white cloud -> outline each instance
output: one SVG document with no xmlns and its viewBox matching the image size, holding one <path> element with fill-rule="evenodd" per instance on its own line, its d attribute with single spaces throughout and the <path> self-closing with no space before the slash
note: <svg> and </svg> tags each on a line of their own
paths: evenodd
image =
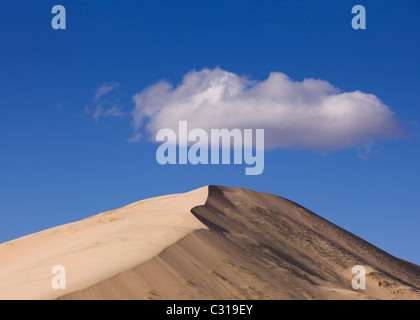
<svg viewBox="0 0 420 320">
<path fill-rule="evenodd" d="M 86 104 L 84 111 L 86 115 L 91 115 L 97 123 L 100 117 L 110 116 L 115 117 L 120 117 L 125 116 L 119 104 L 118 94 L 119 84 L 117 83 L 106 83 L 96 89 L 94 94 L 93 99 L 95 105 L 91 108 Z M 112 91 L 116 91 L 116 93 L 109 96 Z M 104 96 L 109 95 L 106 97 Z"/>
<path fill-rule="evenodd" d="M 325 151 L 363 145 L 368 142 L 398 136 L 401 132 L 401 127 L 393 111 L 374 95 L 358 91 L 342 92 L 327 81 L 312 79 L 306 79 L 301 82 L 291 80 L 287 75 L 273 71 L 265 81 L 252 81 L 248 78 L 216 68 L 212 70 L 191 71 L 184 76 L 182 81 L 176 88 L 166 81 L 162 81 L 143 90 L 134 96 L 135 108 L 132 113 L 136 134 L 144 127 L 153 140 L 157 131 L 163 128 L 178 129 L 178 120 L 187 120 L 190 129 L 201 128 L 206 130 L 227 128 L 254 129 L 265 128 L 265 142 L 267 147 L 276 148 L 307 149 Z"/>
<path fill-rule="evenodd" d="M 124 114 L 121 110 L 119 106 L 116 105 L 111 108 L 107 109 L 106 109 L 100 105 L 97 105 L 92 115 L 96 122 L 99 120 L 99 117 L 107 116 L 120 117 L 124 116 Z"/>
<path fill-rule="evenodd" d="M 140 141 L 142 136 L 141 133 L 137 132 L 134 136 L 129 139 L 128 140 L 129 143 L 135 143 Z"/>
<path fill-rule="evenodd" d="M 95 101 L 97 101 L 102 97 L 108 93 L 117 89 L 118 89 L 119 85 L 118 83 L 104 83 L 103 85 L 96 89 L 93 99 Z"/>
</svg>

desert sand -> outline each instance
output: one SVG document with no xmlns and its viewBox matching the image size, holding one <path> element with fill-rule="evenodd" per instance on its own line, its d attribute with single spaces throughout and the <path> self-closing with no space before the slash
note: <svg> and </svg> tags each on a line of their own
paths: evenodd
<svg viewBox="0 0 420 320">
<path fill-rule="evenodd" d="M 205 203 L 208 193 L 208 188 L 204 187 L 191 192 L 158 197 L 137 202 L 120 209 L 106 212 L 75 222 L 53 228 L 17 239 L 0 245 L 0 299 L 54 299 L 64 294 L 83 289 L 124 270 L 131 268 L 148 260 L 159 254 L 162 250 L 181 239 L 187 234 L 197 229 L 206 229 L 206 227 L 190 213 L 191 208 Z M 65 267 L 66 283 L 66 290 L 56 290 L 51 286 L 54 275 L 51 270 L 56 264 Z"/>
<path fill-rule="evenodd" d="M 0 245 L 0 299 L 256 299 L 420 299 L 420 266 L 394 257 L 303 207 L 282 197 L 241 188 L 210 186 L 186 193 L 155 198 L 138 202 L 120 209 L 97 215 L 87 219 L 34 234 Z M 66 267 L 67 290 L 54 290 L 51 286 L 51 267 L 57 263 Z M 366 289 L 353 289 L 351 283 L 353 276 L 351 268 L 360 264 L 366 268 Z"/>
</svg>

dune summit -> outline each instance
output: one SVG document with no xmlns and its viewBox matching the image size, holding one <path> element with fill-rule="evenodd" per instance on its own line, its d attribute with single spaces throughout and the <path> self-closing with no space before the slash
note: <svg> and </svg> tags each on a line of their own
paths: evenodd
<svg viewBox="0 0 420 320">
<path fill-rule="evenodd" d="M 6 299 L 380 299 L 420 299 L 420 266 L 396 258 L 295 203 L 277 196 L 240 188 L 208 186 L 187 193 L 166 196 L 145 200 L 77 222 L 47 230 L 0 245 L 0 299 Z M 51 267 L 56 264 L 65 265 L 67 290 L 54 290 L 51 286 Z M 357 264 L 366 268 L 366 289 L 352 289 L 352 269 Z"/>
</svg>

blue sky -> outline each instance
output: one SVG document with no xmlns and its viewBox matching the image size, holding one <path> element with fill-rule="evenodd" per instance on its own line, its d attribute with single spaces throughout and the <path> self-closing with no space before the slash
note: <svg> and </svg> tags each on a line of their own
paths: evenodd
<svg viewBox="0 0 420 320">
<path fill-rule="evenodd" d="M 418 102 L 420 62 L 420 3 L 415 1 L 129 1 L 2 1 L 0 5 L 0 160 L 1 242 L 122 206 L 149 197 L 187 191 L 209 184 L 243 187 L 284 196 L 305 206 L 318 214 L 396 256 L 420 264 L 419 236 L 420 216 L 420 107 Z M 136 143 L 128 142 L 134 135 L 132 112 L 135 108 L 134 95 L 163 79 L 176 86 L 190 70 L 217 67 L 240 76 L 247 76 L 256 81 L 265 81 L 271 72 L 282 72 L 298 83 L 306 78 L 323 79 L 344 92 L 359 91 L 375 95 L 394 112 L 405 132 L 402 138 L 377 140 L 371 147 L 369 159 L 361 159 L 360 152 L 367 152 L 363 145 L 327 152 L 278 148 L 266 151 L 264 173 L 258 176 L 246 176 L 241 165 L 158 165 L 155 155 L 158 145 L 143 139 Z M 67 15 L 67 30 L 53 30 L 51 8 L 57 4 L 64 5 Z M 366 30 L 353 30 L 351 8 L 357 4 L 364 4 L 367 13 Z M 95 91 L 106 86 L 114 88 L 95 101 Z M 97 109 L 100 102 L 104 109 Z"/>
</svg>

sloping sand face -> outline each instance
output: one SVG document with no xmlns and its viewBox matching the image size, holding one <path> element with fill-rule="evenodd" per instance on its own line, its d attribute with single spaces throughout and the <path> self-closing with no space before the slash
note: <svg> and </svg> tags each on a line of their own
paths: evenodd
<svg viewBox="0 0 420 320">
<path fill-rule="evenodd" d="M 244 189 L 210 186 L 206 204 L 192 209 L 194 216 L 208 227 L 188 234 L 176 243 L 168 247 L 157 256 L 131 269 L 113 276 L 86 289 L 64 295 L 59 299 L 420 299 L 420 267 L 392 256 L 320 217 L 314 213 L 286 199 L 272 195 Z M 356 265 L 363 265 L 366 269 L 366 289 L 353 290 L 351 283 L 353 276 L 352 267 Z"/>
<path fill-rule="evenodd" d="M 208 186 L 190 192 L 159 197 L 140 201 L 119 209 L 107 212 L 76 222 L 63 225 L 7 242 L 0 245 L 0 299 L 54 299 L 64 294 L 84 289 L 114 275 L 146 262 L 193 231 L 208 228 L 191 214 L 191 208 L 204 204 L 208 196 Z M 66 289 L 53 289 L 52 283 L 54 276 L 51 269 L 57 265 L 65 267 Z"/>
</svg>

